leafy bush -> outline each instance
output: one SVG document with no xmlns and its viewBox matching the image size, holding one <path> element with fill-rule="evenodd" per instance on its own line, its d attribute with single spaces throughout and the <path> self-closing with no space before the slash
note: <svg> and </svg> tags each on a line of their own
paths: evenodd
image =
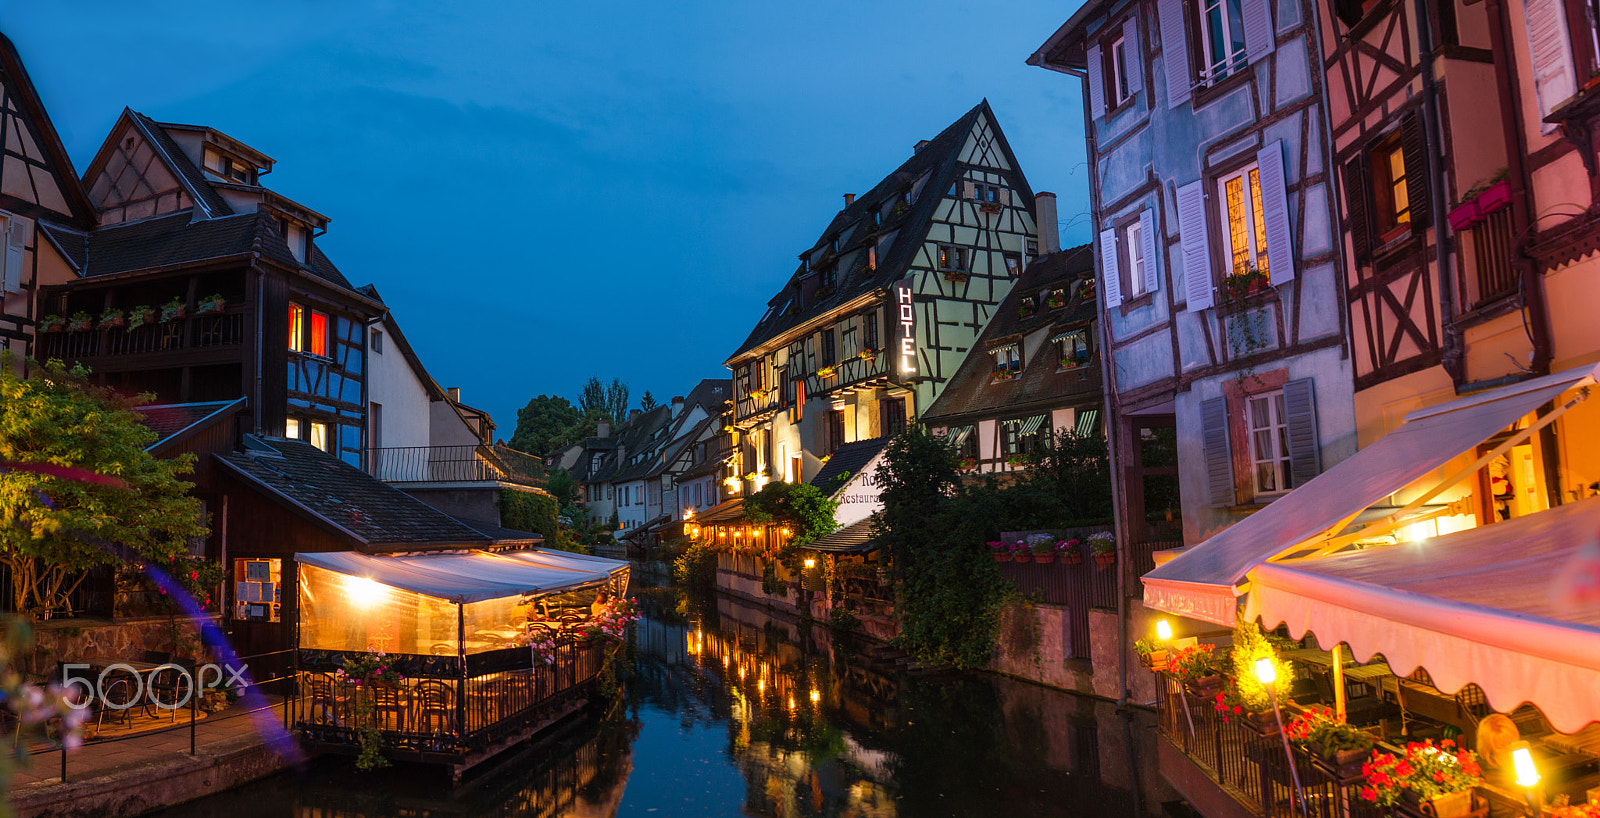
<svg viewBox="0 0 1600 818">
<path fill-rule="evenodd" d="M 583 553 L 587 550 L 571 540 L 568 531 L 559 524 L 559 506 L 556 498 L 546 493 L 504 489 L 499 492 L 500 500 L 501 525 L 508 528 L 539 533 L 545 537 L 543 547 L 548 548 Z"/>
<path fill-rule="evenodd" d="M 860 619 L 851 610 L 838 606 L 830 608 L 829 619 L 829 624 L 833 629 L 843 631 L 858 631 L 861 625 Z"/>
<path fill-rule="evenodd" d="M 715 586 L 717 565 L 717 551 L 708 543 L 696 542 L 689 545 L 673 563 L 673 578 L 675 583 L 686 588 L 709 590 Z"/>
</svg>

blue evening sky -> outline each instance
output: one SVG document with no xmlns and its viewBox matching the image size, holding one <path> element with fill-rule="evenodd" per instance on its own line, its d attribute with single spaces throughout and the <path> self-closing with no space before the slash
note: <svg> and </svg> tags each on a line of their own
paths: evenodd
<svg viewBox="0 0 1600 818">
<path fill-rule="evenodd" d="M 271 3 L 3 3 L 0 29 L 15 42 L 80 173 L 125 105 L 160 120 L 211 125 L 278 160 L 264 184 L 332 218 L 320 245 L 353 282 L 376 284 L 434 377 L 495 418 L 504 439 L 514 430 L 516 409 L 537 393 L 575 397 L 588 376 L 617 377 L 664 402 L 705 377 L 726 377 L 723 364 L 850 192 L 863 192 L 906 158 L 913 147 L 987 96 L 1032 186 L 1058 193 L 1064 245 L 1089 240 L 1080 83 L 1023 62 L 1082 3 L 931 1 L 924 2 L 458 3 L 422 4 L 288 1 Z"/>
</svg>

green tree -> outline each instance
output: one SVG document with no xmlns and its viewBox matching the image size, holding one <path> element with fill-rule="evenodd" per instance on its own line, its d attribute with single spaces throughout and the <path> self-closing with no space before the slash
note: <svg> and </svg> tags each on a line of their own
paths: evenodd
<svg viewBox="0 0 1600 818">
<path fill-rule="evenodd" d="M 198 500 L 187 495 L 191 485 L 179 478 L 193 470 L 193 455 L 161 460 L 145 451 L 158 435 L 140 422 L 132 401 L 88 384 L 82 367 L 68 369 L 56 360 L 34 368 L 30 378 L 19 377 L 9 355 L 0 356 L 0 461 L 46 467 L 39 470 L 20 469 L 0 470 L 0 560 L 11 572 L 11 601 L 17 610 L 40 616 L 62 608 L 88 569 L 124 561 L 105 544 L 123 547 L 132 558 L 164 565 L 186 553 L 191 540 L 207 536 L 207 521 Z M 49 467 L 81 470 L 115 479 L 100 481 L 66 479 L 51 472 Z"/>
<path fill-rule="evenodd" d="M 556 498 L 559 504 L 563 507 L 576 504 L 580 486 L 567 468 L 557 467 L 548 474 L 545 489 Z"/>
<path fill-rule="evenodd" d="M 646 390 L 640 400 L 640 408 L 642 412 L 647 412 L 659 405 L 657 401 L 653 396 L 650 391 Z"/>
<path fill-rule="evenodd" d="M 583 419 L 582 413 L 565 398 L 540 394 L 528 402 L 517 414 L 517 424 L 509 445 L 517 450 L 545 456 L 563 445 L 574 436 Z"/>
<path fill-rule="evenodd" d="M 619 424 L 626 422 L 630 406 L 629 387 L 619 379 L 614 379 L 606 389 L 606 407 L 613 421 Z"/>
<path fill-rule="evenodd" d="M 746 498 L 743 508 L 746 520 L 757 525 L 778 524 L 788 528 L 791 533 L 785 545 L 774 554 L 774 559 L 763 564 L 763 590 L 768 593 L 786 593 L 777 576 L 775 563 L 781 563 L 793 573 L 801 570 L 801 548 L 836 529 L 834 514 L 839 504 L 814 486 L 802 483 L 773 482 Z"/>
<path fill-rule="evenodd" d="M 605 386 L 598 377 L 590 377 L 580 392 L 578 408 L 584 417 L 597 417 L 603 415 L 614 418 L 610 413 Z"/>
<path fill-rule="evenodd" d="M 960 488 L 955 465 L 955 454 L 945 440 L 915 426 L 891 440 L 876 474 L 885 507 L 875 521 L 875 536 L 888 553 L 900 617 L 900 646 L 924 661 L 952 664 L 963 669 L 987 665 L 998 635 L 1001 610 L 1013 592 L 998 571 L 984 544 L 995 532 L 998 495 L 992 491 L 971 491 Z"/>
</svg>

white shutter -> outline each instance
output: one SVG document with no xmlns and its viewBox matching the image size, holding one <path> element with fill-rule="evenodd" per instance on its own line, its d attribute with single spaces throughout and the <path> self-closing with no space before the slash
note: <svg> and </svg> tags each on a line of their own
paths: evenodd
<svg viewBox="0 0 1600 818">
<path fill-rule="evenodd" d="M 1105 114 L 1105 88 L 1102 53 L 1100 46 L 1096 44 L 1089 47 L 1087 53 L 1087 74 L 1086 81 L 1087 85 L 1091 119 L 1096 120 L 1103 118 Z"/>
<path fill-rule="evenodd" d="M 1102 279 L 1101 283 L 1107 308 L 1119 306 L 1122 301 L 1120 285 L 1119 254 L 1117 250 L 1116 229 L 1108 229 L 1100 232 L 1100 244 Z"/>
<path fill-rule="evenodd" d="M 961 197 L 965 200 L 973 200 L 976 198 L 975 187 L 975 183 L 971 181 L 963 181 L 961 184 Z"/>
<path fill-rule="evenodd" d="M 1242 10 L 1248 62 L 1253 63 L 1272 53 L 1275 47 L 1275 33 L 1272 17 L 1270 0 L 1242 0 Z"/>
<path fill-rule="evenodd" d="M 19 217 L 13 216 L 6 219 L 5 242 L 3 267 L 0 271 L 0 292 L 7 293 L 20 292 L 24 262 L 24 247 L 26 243 L 27 227 L 26 221 Z"/>
<path fill-rule="evenodd" d="M 1283 140 L 1278 140 L 1264 147 L 1257 154 L 1270 282 L 1274 287 L 1289 282 L 1295 277 L 1293 245 L 1287 204 L 1284 147 Z"/>
<path fill-rule="evenodd" d="M 1000 188 L 999 195 L 1000 204 L 1006 206 L 1010 206 L 1012 202 L 1011 191 L 1007 188 Z"/>
<path fill-rule="evenodd" d="M 1562 0 L 1525 0 L 1525 21 L 1534 78 L 1541 115 L 1546 115 L 1555 107 L 1576 93 L 1576 81 L 1565 10 Z M 1550 134 L 1557 128 L 1554 124 L 1543 123 L 1541 133 Z"/>
<path fill-rule="evenodd" d="M 1177 211 L 1186 284 L 1186 298 L 1188 309 L 1194 311 L 1211 307 L 1214 303 L 1207 228 L 1204 190 L 1205 184 L 1203 179 L 1178 188 L 1176 197 Z"/>
<path fill-rule="evenodd" d="M 1219 397 L 1201 401 L 1202 439 L 1208 497 L 1210 506 L 1231 506 L 1235 500 L 1234 480 L 1232 469 L 1232 453 L 1229 442 L 1226 398 Z"/>
<path fill-rule="evenodd" d="M 1187 44 L 1184 11 L 1185 0 L 1159 0 L 1158 8 L 1161 42 L 1167 87 L 1166 93 L 1168 107 L 1173 108 L 1190 100 L 1190 80 L 1191 76 Z"/>
<path fill-rule="evenodd" d="M 1124 44 L 1124 70 L 1127 76 L 1127 85 L 1130 96 L 1142 89 L 1142 53 L 1139 47 L 1139 19 L 1137 6 L 1130 17 L 1124 21 L 1122 28 Z"/>
<path fill-rule="evenodd" d="M 1156 260 L 1158 243 L 1155 237 L 1155 228 L 1154 211 L 1147 208 L 1141 211 L 1139 218 L 1141 241 L 1141 253 L 1144 265 L 1143 276 L 1143 293 L 1153 293 L 1158 287 L 1158 277 Z"/>
</svg>

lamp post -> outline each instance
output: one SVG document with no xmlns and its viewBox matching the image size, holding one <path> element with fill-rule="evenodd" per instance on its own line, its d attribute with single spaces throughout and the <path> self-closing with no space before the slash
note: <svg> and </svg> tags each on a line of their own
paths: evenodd
<svg viewBox="0 0 1600 818">
<path fill-rule="evenodd" d="M 1173 635 L 1170 623 L 1164 619 L 1156 621 L 1156 633 L 1158 641 L 1163 645 L 1165 650 L 1170 654 L 1171 650 L 1170 642 Z M 1188 728 L 1191 734 L 1191 740 L 1196 740 L 1196 733 L 1193 723 L 1192 714 L 1186 694 L 1180 681 L 1180 698 L 1185 714 Z M 1167 662 L 1170 669 L 1171 663 L 1170 655 Z"/>
<path fill-rule="evenodd" d="M 1273 657 L 1263 657 L 1255 661 L 1255 670 L 1257 678 L 1266 688 L 1269 695 L 1283 748 L 1285 753 L 1297 798 L 1303 813 L 1309 814 L 1303 790 L 1287 735 L 1285 730 L 1275 692 L 1276 668 Z"/>
<path fill-rule="evenodd" d="M 1541 779 L 1531 752 L 1531 747 L 1525 739 L 1511 744 L 1511 753 L 1517 785 L 1524 789 L 1530 813 L 1535 818 L 1539 815 L 1543 800 L 1538 788 Z"/>
</svg>

